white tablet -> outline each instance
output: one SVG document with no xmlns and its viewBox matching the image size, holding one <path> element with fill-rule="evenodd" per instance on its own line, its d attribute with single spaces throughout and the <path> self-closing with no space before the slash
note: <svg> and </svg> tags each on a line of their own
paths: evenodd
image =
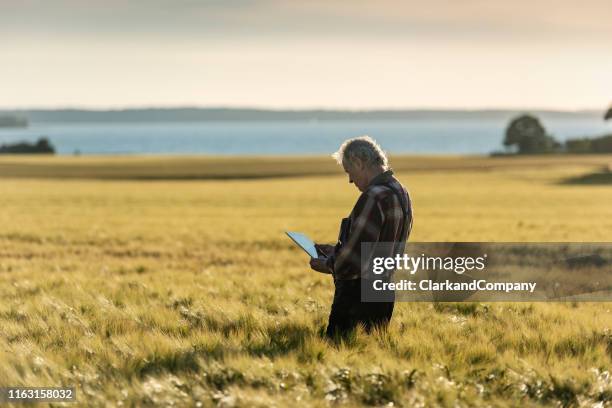
<svg viewBox="0 0 612 408">
<path fill-rule="evenodd" d="M 301 233 L 295 232 L 286 232 L 287 235 L 301 248 L 312 257 L 314 258 L 318 257 L 317 251 L 312 240 L 311 240 L 305 235 Z"/>
</svg>

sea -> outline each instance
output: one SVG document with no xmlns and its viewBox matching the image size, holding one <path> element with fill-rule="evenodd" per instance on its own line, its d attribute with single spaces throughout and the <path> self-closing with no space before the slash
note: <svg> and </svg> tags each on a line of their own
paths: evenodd
<svg viewBox="0 0 612 408">
<path fill-rule="evenodd" d="M 247 121 L 225 122 L 215 121 L 197 122 L 101 123 L 33 123 L 25 129 L 0 128 L 0 144 L 22 141 L 33 142 L 40 137 L 47 137 L 60 155 L 147 155 L 151 154 L 186 155 L 295 155 L 328 154 L 336 150 L 344 139 L 362 135 L 369 135 L 374 138 L 391 154 L 487 154 L 497 151 L 504 151 L 502 143 L 508 120 L 485 118 L 456 119 L 373 120 L 355 121 Z M 612 121 L 604 122 L 601 118 L 585 117 L 554 117 L 548 119 L 544 124 L 549 133 L 561 142 L 569 138 L 598 136 L 612 133 Z"/>
</svg>

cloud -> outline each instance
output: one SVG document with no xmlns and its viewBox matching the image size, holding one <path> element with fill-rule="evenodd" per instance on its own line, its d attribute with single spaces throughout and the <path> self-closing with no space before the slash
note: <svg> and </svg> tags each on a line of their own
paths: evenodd
<svg viewBox="0 0 612 408">
<path fill-rule="evenodd" d="M 0 89 L 6 106 L 109 106 L 158 104 L 186 105 L 282 106 L 391 107 L 421 106 L 440 107 L 529 106 L 577 108 L 608 104 L 612 67 L 610 48 L 612 9 L 608 0 L 557 1 L 441 0 L 416 1 L 408 0 L 299 0 L 129 0 L 0 0 L 0 35 L 3 47 L 0 56 Z"/>
<path fill-rule="evenodd" d="M 0 32 L 18 38 L 22 36 L 54 35 L 77 39 L 81 36 L 160 39 L 192 41 L 209 40 L 213 41 L 272 39 L 276 40 L 339 38 L 403 40 L 407 38 L 440 40 L 513 41 L 608 41 L 612 33 L 612 8 L 607 0 L 583 0 L 579 5 L 574 1 L 530 0 L 517 0 L 513 2 L 474 0 L 455 1 L 451 0 L 405 1 L 392 0 L 310 1 L 265 0 L 168 0 L 126 1 L 122 0 L 88 1 L 64 0 L 50 1 L 38 0 L 0 1 Z"/>
</svg>

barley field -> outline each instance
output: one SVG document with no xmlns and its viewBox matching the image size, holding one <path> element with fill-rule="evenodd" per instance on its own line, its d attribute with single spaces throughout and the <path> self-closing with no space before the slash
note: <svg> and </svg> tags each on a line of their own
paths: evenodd
<svg viewBox="0 0 612 408">
<path fill-rule="evenodd" d="M 319 242 L 334 242 L 341 218 L 347 215 L 359 194 L 329 157 L 254 158 L 154 157 L 0 157 L 0 386 L 76 386 L 78 406 L 215 406 L 230 407 L 343 406 L 460 407 L 483 406 L 612 406 L 612 303 L 398 303 L 388 332 L 368 336 L 360 333 L 341 344 L 329 344 L 322 338 L 333 294 L 331 278 L 308 269 L 308 258 L 283 235 L 285 230 L 303 231 Z M 391 165 L 413 196 L 415 219 L 411 241 L 610 241 L 612 237 L 612 182 L 603 168 L 612 162 L 612 156 L 552 156 L 520 158 L 452 157 L 391 157 Z"/>
</svg>

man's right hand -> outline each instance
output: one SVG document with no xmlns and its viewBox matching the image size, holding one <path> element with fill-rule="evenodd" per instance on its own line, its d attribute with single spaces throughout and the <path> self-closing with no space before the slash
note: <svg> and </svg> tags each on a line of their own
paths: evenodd
<svg viewBox="0 0 612 408">
<path fill-rule="evenodd" d="M 326 257 L 320 257 L 316 258 L 311 258 L 310 263 L 310 267 L 315 271 L 327 274 L 331 274 L 331 270 L 328 267 L 326 263 L 327 259 Z"/>
</svg>

